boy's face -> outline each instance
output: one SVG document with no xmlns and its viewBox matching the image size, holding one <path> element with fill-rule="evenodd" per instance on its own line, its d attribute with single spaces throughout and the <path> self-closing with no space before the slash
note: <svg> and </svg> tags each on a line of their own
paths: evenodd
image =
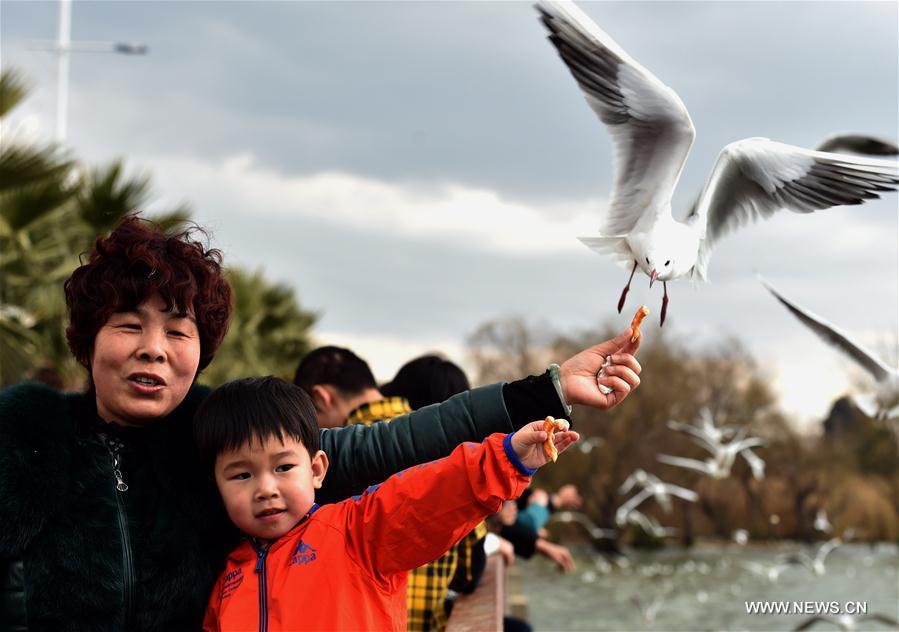
<svg viewBox="0 0 899 632">
<path fill-rule="evenodd" d="M 304 444 L 291 437 L 285 437 L 283 444 L 277 437 L 269 437 L 261 445 L 254 441 L 234 450 L 221 453 L 217 456 L 215 466 L 215 480 L 229 516 L 233 523 L 247 535 L 266 540 L 273 540 L 287 533 L 308 511 L 314 503 L 315 490 L 321 487 L 328 465 L 327 455 L 320 450 L 311 458 Z"/>
</svg>

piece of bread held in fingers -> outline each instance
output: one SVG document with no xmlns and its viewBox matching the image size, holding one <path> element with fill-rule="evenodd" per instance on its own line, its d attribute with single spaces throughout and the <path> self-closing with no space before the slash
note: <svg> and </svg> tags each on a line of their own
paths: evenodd
<svg viewBox="0 0 899 632">
<path fill-rule="evenodd" d="M 633 331 L 631 339 L 631 343 L 635 343 L 641 337 L 641 333 L 639 328 L 642 322 L 650 313 L 649 308 L 642 304 L 637 310 L 632 320 L 631 327 Z"/>
<path fill-rule="evenodd" d="M 644 319 L 649 315 L 650 311 L 645 305 L 641 305 L 636 312 L 632 320 L 631 326 L 632 330 L 631 343 L 637 342 L 640 338 L 642 334 L 639 328 Z M 611 363 L 611 355 L 606 357 L 597 378 L 606 377 L 606 369 Z M 604 395 L 608 395 L 613 392 L 613 388 L 598 383 L 598 387 Z"/>
<path fill-rule="evenodd" d="M 563 431 L 567 430 L 568 426 L 566 422 L 562 420 L 556 420 L 551 416 L 547 416 L 544 422 L 543 429 L 547 434 L 547 438 L 543 444 L 544 455 L 550 460 L 554 462 L 558 459 L 558 451 L 554 443 L 554 439 L 553 435 L 555 431 Z"/>
</svg>

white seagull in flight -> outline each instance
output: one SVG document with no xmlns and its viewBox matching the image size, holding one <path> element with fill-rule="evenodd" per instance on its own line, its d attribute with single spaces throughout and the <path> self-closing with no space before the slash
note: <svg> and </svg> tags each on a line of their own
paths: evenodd
<svg viewBox="0 0 899 632">
<path fill-rule="evenodd" d="M 866 397 L 858 397 L 852 398 L 868 416 L 889 419 L 899 414 L 899 369 L 888 365 L 874 354 L 837 327 L 811 312 L 788 300 L 762 278 L 758 277 L 767 290 L 803 324 L 825 342 L 842 352 L 868 373 L 877 383 L 877 389 L 870 403 Z"/>
<path fill-rule="evenodd" d="M 605 125 L 613 140 L 615 177 L 609 205 L 603 217 L 599 236 L 580 238 L 589 248 L 611 256 L 632 270 L 618 302 L 618 312 L 622 310 L 633 276 L 638 267 L 650 278 L 650 287 L 657 280 L 664 282 L 661 324 L 666 318 L 668 301 L 667 282 L 682 278 L 706 282 L 712 247 L 729 231 L 761 217 L 766 219 L 782 208 L 803 214 L 834 206 L 857 204 L 878 197 L 876 191 L 893 191 L 899 183 L 899 163 L 817 151 L 759 138 L 747 138 L 723 147 L 695 207 L 682 222 L 672 216 L 671 199 L 696 134 L 686 108 L 676 93 L 633 59 L 573 3 L 546 0 L 537 5 L 541 20 L 550 33 L 548 37 L 580 86 L 589 105 Z"/>
</svg>

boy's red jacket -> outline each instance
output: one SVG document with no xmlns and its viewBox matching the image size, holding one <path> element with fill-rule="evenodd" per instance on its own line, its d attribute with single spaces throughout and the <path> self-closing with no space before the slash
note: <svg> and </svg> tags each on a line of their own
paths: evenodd
<svg viewBox="0 0 899 632">
<path fill-rule="evenodd" d="M 523 466 L 510 446 L 511 435 L 494 434 L 481 444 L 463 443 L 450 456 L 397 473 L 379 486 L 370 487 L 364 494 L 336 504 L 314 507 L 293 529 L 266 548 L 246 540 L 230 554 L 227 567 L 214 587 L 204 622 L 205 630 L 406 630 L 406 572 L 437 558 L 484 519 L 499 510 L 503 500 L 517 498 L 529 484 L 531 471 Z"/>
</svg>

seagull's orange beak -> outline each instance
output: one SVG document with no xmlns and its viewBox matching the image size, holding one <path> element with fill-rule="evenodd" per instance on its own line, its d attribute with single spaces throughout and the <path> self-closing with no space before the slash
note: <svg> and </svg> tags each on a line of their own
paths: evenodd
<svg viewBox="0 0 899 632">
<path fill-rule="evenodd" d="M 653 268 L 650 274 L 650 285 L 649 283 L 650 289 L 658 276 L 658 271 L 654 268 Z"/>
</svg>

